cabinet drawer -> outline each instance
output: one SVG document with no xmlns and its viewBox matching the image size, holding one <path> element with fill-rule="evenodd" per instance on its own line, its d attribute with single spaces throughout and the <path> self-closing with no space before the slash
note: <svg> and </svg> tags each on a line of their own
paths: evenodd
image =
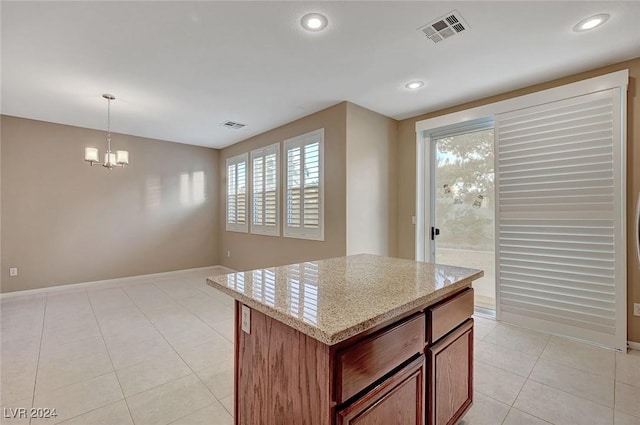
<svg viewBox="0 0 640 425">
<path fill-rule="evenodd" d="M 428 322 L 426 340 L 427 344 L 432 344 L 464 322 L 473 315 L 474 309 L 474 292 L 472 288 L 469 288 L 454 297 L 439 304 L 433 307 L 428 308 L 427 313 L 427 318 Z"/>
<path fill-rule="evenodd" d="M 390 372 L 404 362 L 416 354 L 422 352 L 424 347 L 425 317 L 422 312 L 399 324 L 395 324 L 376 333 L 339 353 L 337 359 L 336 401 L 342 403 L 350 398 Z"/>
<path fill-rule="evenodd" d="M 377 386 L 350 405 L 337 412 L 337 425 L 378 425 L 383 424 L 424 425 L 424 370 L 425 360 L 423 355 L 415 360 Z"/>
</svg>

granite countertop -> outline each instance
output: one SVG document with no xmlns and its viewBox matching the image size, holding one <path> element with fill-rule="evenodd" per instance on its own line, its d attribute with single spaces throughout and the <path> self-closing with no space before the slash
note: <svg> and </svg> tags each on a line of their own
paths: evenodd
<svg viewBox="0 0 640 425">
<path fill-rule="evenodd" d="M 207 279 L 207 284 L 229 295 L 235 299 L 328 345 L 333 345 L 415 308 L 424 305 L 466 286 L 483 275 L 483 271 L 479 270 L 364 254 L 356 255 L 257 270 L 213 276 Z"/>
</svg>

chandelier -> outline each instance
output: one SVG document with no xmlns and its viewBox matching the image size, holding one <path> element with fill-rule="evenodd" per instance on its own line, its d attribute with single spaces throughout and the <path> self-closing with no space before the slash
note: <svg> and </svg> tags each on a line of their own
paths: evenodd
<svg viewBox="0 0 640 425">
<path fill-rule="evenodd" d="M 125 150 L 118 150 L 114 152 L 111 151 L 110 117 L 110 104 L 112 100 L 116 100 L 114 96 L 110 94 L 103 94 L 102 97 L 108 100 L 107 139 L 107 150 L 104 156 L 104 162 L 100 165 L 111 170 L 115 167 L 123 167 L 129 163 L 129 153 Z M 84 160 L 92 166 L 96 163 L 99 163 L 99 152 L 98 148 L 90 147 L 86 147 Z"/>
</svg>

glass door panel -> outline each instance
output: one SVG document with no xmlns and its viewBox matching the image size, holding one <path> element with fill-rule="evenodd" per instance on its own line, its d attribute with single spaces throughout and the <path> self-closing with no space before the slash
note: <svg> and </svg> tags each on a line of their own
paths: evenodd
<svg viewBox="0 0 640 425">
<path fill-rule="evenodd" d="M 433 215 L 434 221 L 432 230 L 433 250 L 436 263 L 480 269 L 484 270 L 484 277 L 474 282 L 476 308 L 495 311 L 495 215 L 494 166 L 494 128 L 486 128 L 481 130 L 434 139 L 434 185 L 432 192 L 435 199 Z"/>
</svg>

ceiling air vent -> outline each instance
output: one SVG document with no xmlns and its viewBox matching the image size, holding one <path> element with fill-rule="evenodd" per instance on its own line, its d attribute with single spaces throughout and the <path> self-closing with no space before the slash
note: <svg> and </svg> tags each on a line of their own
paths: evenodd
<svg viewBox="0 0 640 425">
<path fill-rule="evenodd" d="M 455 10 L 441 17 L 418 29 L 420 31 L 428 38 L 435 43 L 437 43 L 453 36 L 469 28 L 468 24 L 466 23 L 457 10 Z"/>
<path fill-rule="evenodd" d="M 222 127 L 230 129 L 240 129 L 246 126 L 247 125 L 231 121 L 227 121 L 223 123 L 222 122 L 221 127 Z"/>
</svg>

